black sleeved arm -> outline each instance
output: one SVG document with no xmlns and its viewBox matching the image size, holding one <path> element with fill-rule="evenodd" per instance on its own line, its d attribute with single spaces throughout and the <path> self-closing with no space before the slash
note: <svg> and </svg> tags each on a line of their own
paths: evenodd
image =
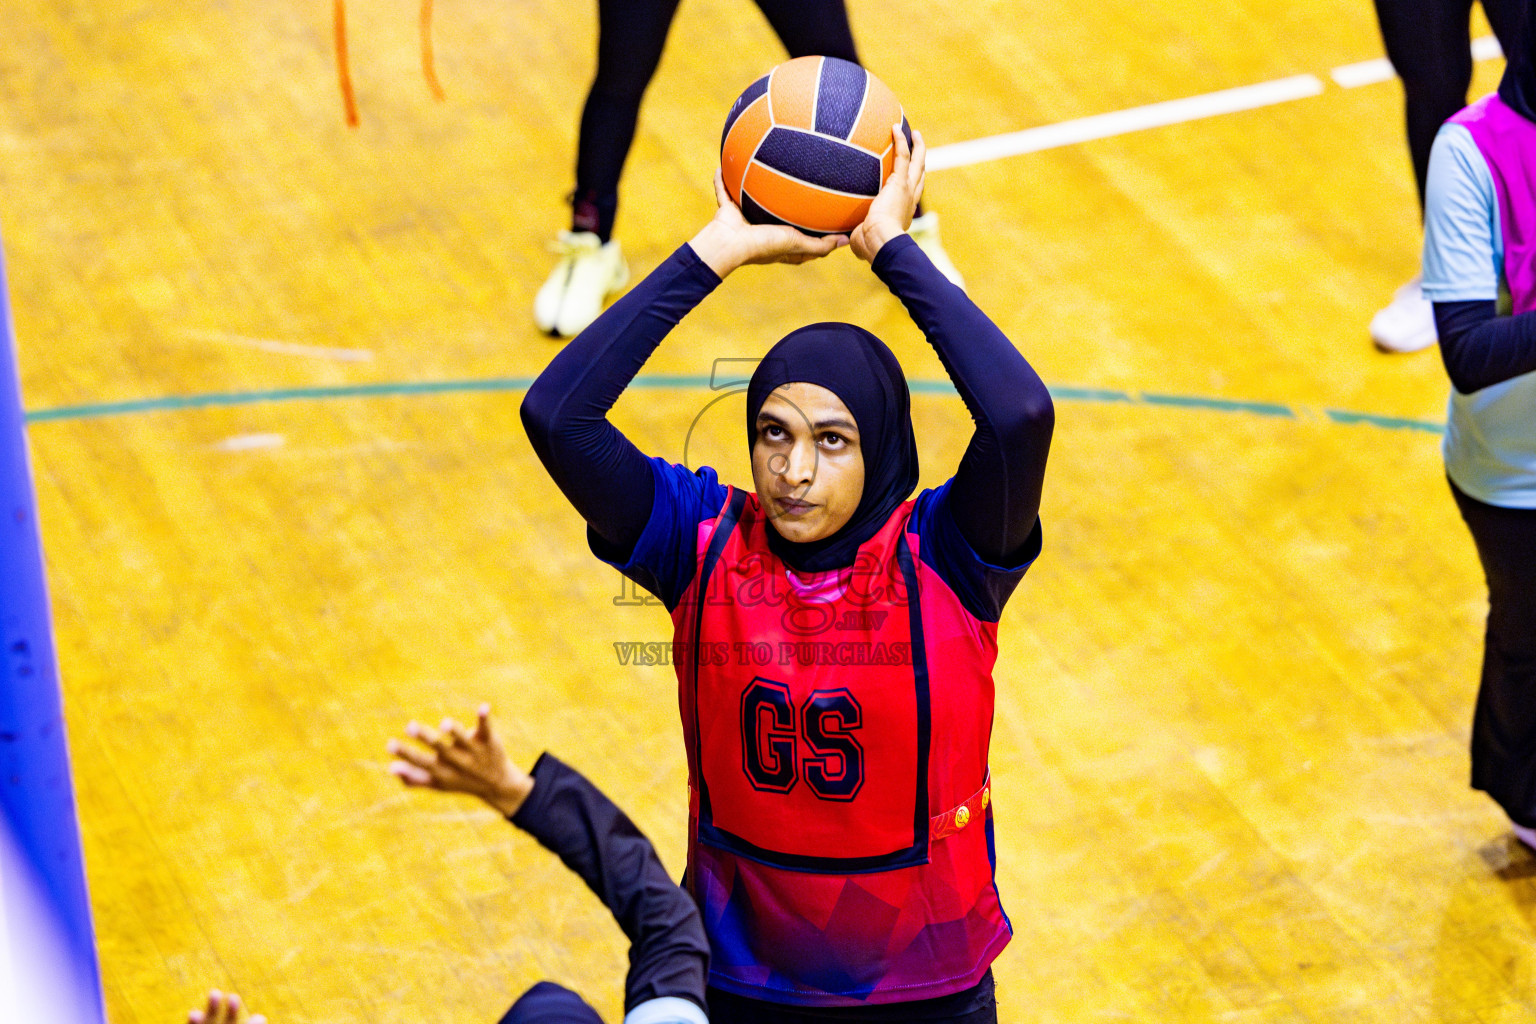
<svg viewBox="0 0 1536 1024">
<path fill-rule="evenodd" d="M 685 244 L 566 346 L 532 384 L 521 407 L 522 420 L 534 449 L 553 479 L 609 553 L 620 559 L 632 549 L 648 523 L 654 497 L 654 481 L 648 459 L 606 419 L 608 412 L 660 342 L 676 324 L 721 282 L 718 276 Z"/>
<path fill-rule="evenodd" d="M 950 511 L 962 535 L 978 556 L 994 564 L 1007 566 L 1023 551 L 1036 525 L 1048 452 L 1054 425 L 1054 405 L 1044 382 L 1004 334 L 971 299 L 936 270 L 909 235 L 886 242 L 873 262 L 873 270 L 902 302 L 937 353 L 976 426 L 949 491 Z"/>
<path fill-rule="evenodd" d="M 638 830 L 627 816 L 583 776 L 547 753 L 541 756 L 531 773 L 535 781 L 530 795 L 510 821 L 557 855 L 603 901 L 631 942 L 625 990 L 625 1013 L 648 1000 L 669 997 L 688 999 L 707 1011 L 705 993 L 709 948 L 699 913 L 691 897 L 671 880 L 649 841 Z"/>
<path fill-rule="evenodd" d="M 1433 306 L 1442 358 L 1453 385 L 1459 393 L 1468 394 L 1536 370 L 1536 311 L 1505 317 L 1496 316 L 1496 302 L 1487 301 L 1435 302 Z"/>
</svg>

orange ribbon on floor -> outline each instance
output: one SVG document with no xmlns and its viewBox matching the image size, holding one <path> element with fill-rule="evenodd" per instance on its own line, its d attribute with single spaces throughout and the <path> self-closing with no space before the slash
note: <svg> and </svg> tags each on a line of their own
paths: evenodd
<svg viewBox="0 0 1536 1024">
<path fill-rule="evenodd" d="M 343 103 L 345 123 L 351 127 L 358 127 L 359 119 L 354 89 L 350 73 L 346 27 L 345 0 L 333 0 L 334 39 L 339 83 Z M 433 15 L 434 0 L 422 0 L 419 15 L 419 27 L 423 75 L 435 99 L 439 102 L 445 101 L 445 93 L 436 74 L 431 32 Z"/>
</svg>

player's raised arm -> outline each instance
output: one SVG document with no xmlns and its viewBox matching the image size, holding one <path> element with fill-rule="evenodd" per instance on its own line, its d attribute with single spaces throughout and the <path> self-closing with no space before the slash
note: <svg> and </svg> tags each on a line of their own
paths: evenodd
<svg viewBox="0 0 1536 1024">
<path fill-rule="evenodd" d="M 416 744 L 391 739 L 387 750 L 397 758 L 389 769 L 408 786 L 462 793 L 479 798 L 501 814 L 510 818 L 518 812 L 533 787 L 533 779 L 511 760 L 491 723 L 489 705 L 481 705 L 474 731 L 466 730 L 451 719 L 445 719 L 437 731 L 413 721 L 407 725 L 407 734 Z"/>
<path fill-rule="evenodd" d="M 472 731 L 447 718 L 437 730 L 412 722 L 406 729 L 411 741 L 391 739 L 387 750 L 396 757 L 389 770 L 409 786 L 468 794 L 481 799 L 557 855 L 602 900 L 631 941 L 630 968 L 626 980 L 625 1013 L 650 1002 L 649 1020 L 704 1024 L 705 988 L 709 951 L 699 913 L 691 898 L 674 883 L 650 843 L 618 807 L 580 774 L 546 753 L 527 774 L 513 764 L 490 721 L 488 706 L 482 705 Z M 524 999 L 576 998 L 553 986 L 536 986 Z"/>
<path fill-rule="evenodd" d="M 798 263 L 826 255 L 847 241 L 844 236 L 814 238 L 780 225 L 749 225 L 726 195 L 716 175 L 718 210 L 707 225 L 627 295 L 617 302 L 560 352 L 530 388 L 520 412 L 534 449 L 561 490 L 611 552 L 631 551 L 648 522 L 654 497 L 654 482 L 646 457 L 606 419 L 608 412 L 667 333 L 730 273 L 744 264 L 778 262 Z"/>
<path fill-rule="evenodd" d="M 713 179 L 718 212 L 688 244 L 722 279 L 740 266 L 752 264 L 784 263 L 799 264 L 828 255 L 849 241 L 848 236 L 839 234 L 814 237 L 782 224 L 750 224 L 728 194 L 719 170 Z"/>
<path fill-rule="evenodd" d="M 851 246 L 902 302 L 935 349 L 975 423 L 975 430 L 948 492 L 950 510 L 963 536 L 978 556 L 997 566 L 1010 566 L 1024 558 L 1036 524 L 1048 451 L 1054 427 L 1054 406 L 1042 379 L 989 317 L 963 291 L 947 280 L 905 232 L 922 191 L 926 146 L 918 131 L 910 154 L 902 131 L 893 130 L 896 154 L 893 172 L 862 223 L 851 235 Z"/>
<path fill-rule="evenodd" d="M 240 997 L 234 993 L 225 994 L 216 989 L 209 992 L 206 1007 L 190 1011 L 187 1018 L 188 1024 L 240 1024 L 243 1006 Z M 248 1018 L 244 1024 L 267 1024 L 267 1017 L 258 1014 Z"/>
</svg>

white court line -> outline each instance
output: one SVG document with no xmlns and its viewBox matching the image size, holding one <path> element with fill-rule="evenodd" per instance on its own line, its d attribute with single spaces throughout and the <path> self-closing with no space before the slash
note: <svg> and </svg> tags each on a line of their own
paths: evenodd
<svg viewBox="0 0 1536 1024">
<path fill-rule="evenodd" d="M 242 346 L 272 353 L 351 362 L 368 362 L 376 358 L 371 350 L 315 346 L 245 336 L 213 331 L 183 331 L 183 336 L 195 339 Z"/>
<path fill-rule="evenodd" d="M 934 147 L 928 151 L 927 170 L 940 170 L 970 165 L 1155 128 L 1312 97 L 1324 92 L 1324 83 L 1314 75 L 1307 74 L 1240 87 L 971 140 Z M 1330 75 L 1340 87 L 1351 88 L 1386 81 L 1396 75 L 1390 62 L 1385 57 L 1335 68 Z M 1496 37 L 1484 36 L 1472 41 L 1471 50 L 1474 60 L 1496 59 L 1503 56 Z"/>
<path fill-rule="evenodd" d="M 1502 58 L 1504 55 L 1498 40 L 1495 36 L 1489 35 L 1473 40 L 1471 47 L 1473 58 L 1478 61 Z"/>
<path fill-rule="evenodd" d="M 933 148 L 928 152 L 927 170 L 943 170 L 1038 151 L 1287 102 L 1323 93 L 1325 84 L 1314 75 L 1306 74 L 1108 113 Z"/>
<path fill-rule="evenodd" d="M 1387 81 L 1395 77 L 1395 68 L 1386 57 L 1343 66 L 1333 69 L 1331 76 L 1335 83 L 1346 89 Z"/>
<path fill-rule="evenodd" d="M 1336 84 L 1344 88 L 1353 88 L 1387 81 L 1396 76 L 1396 71 L 1388 59 L 1384 57 L 1376 59 L 1343 66 L 1333 69 L 1331 76 Z M 1475 61 L 1498 59 L 1504 55 L 1496 37 L 1490 35 L 1474 39 L 1471 44 L 1471 54 Z"/>
<path fill-rule="evenodd" d="M 285 438 L 282 434 L 261 433 L 232 436 L 211 446 L 217 450 L 233 452 L 255 450 L 279 447 L 285 445 Z"/>
</svg>

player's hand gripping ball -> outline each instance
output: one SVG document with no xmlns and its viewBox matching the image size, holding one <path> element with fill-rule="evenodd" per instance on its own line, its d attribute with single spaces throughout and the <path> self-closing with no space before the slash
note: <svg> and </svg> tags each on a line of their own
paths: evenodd
<svg viewBox="0 0 1536 1024">
<path fill-rule="evenodd" d="M 753 224 L 788 224 L 811 235 L 846 234 L 859 225 L 893 168 L 894 148 L 891 125 L 899 123 L 910 147 L 913 138 L 901 105 L 889 88 L 858 65 L 832 57 L 807 56 L 781 64 L 747 88 L 732 106 L 722 136 L 721 166 L 726 191 Z"/>
</svg>

